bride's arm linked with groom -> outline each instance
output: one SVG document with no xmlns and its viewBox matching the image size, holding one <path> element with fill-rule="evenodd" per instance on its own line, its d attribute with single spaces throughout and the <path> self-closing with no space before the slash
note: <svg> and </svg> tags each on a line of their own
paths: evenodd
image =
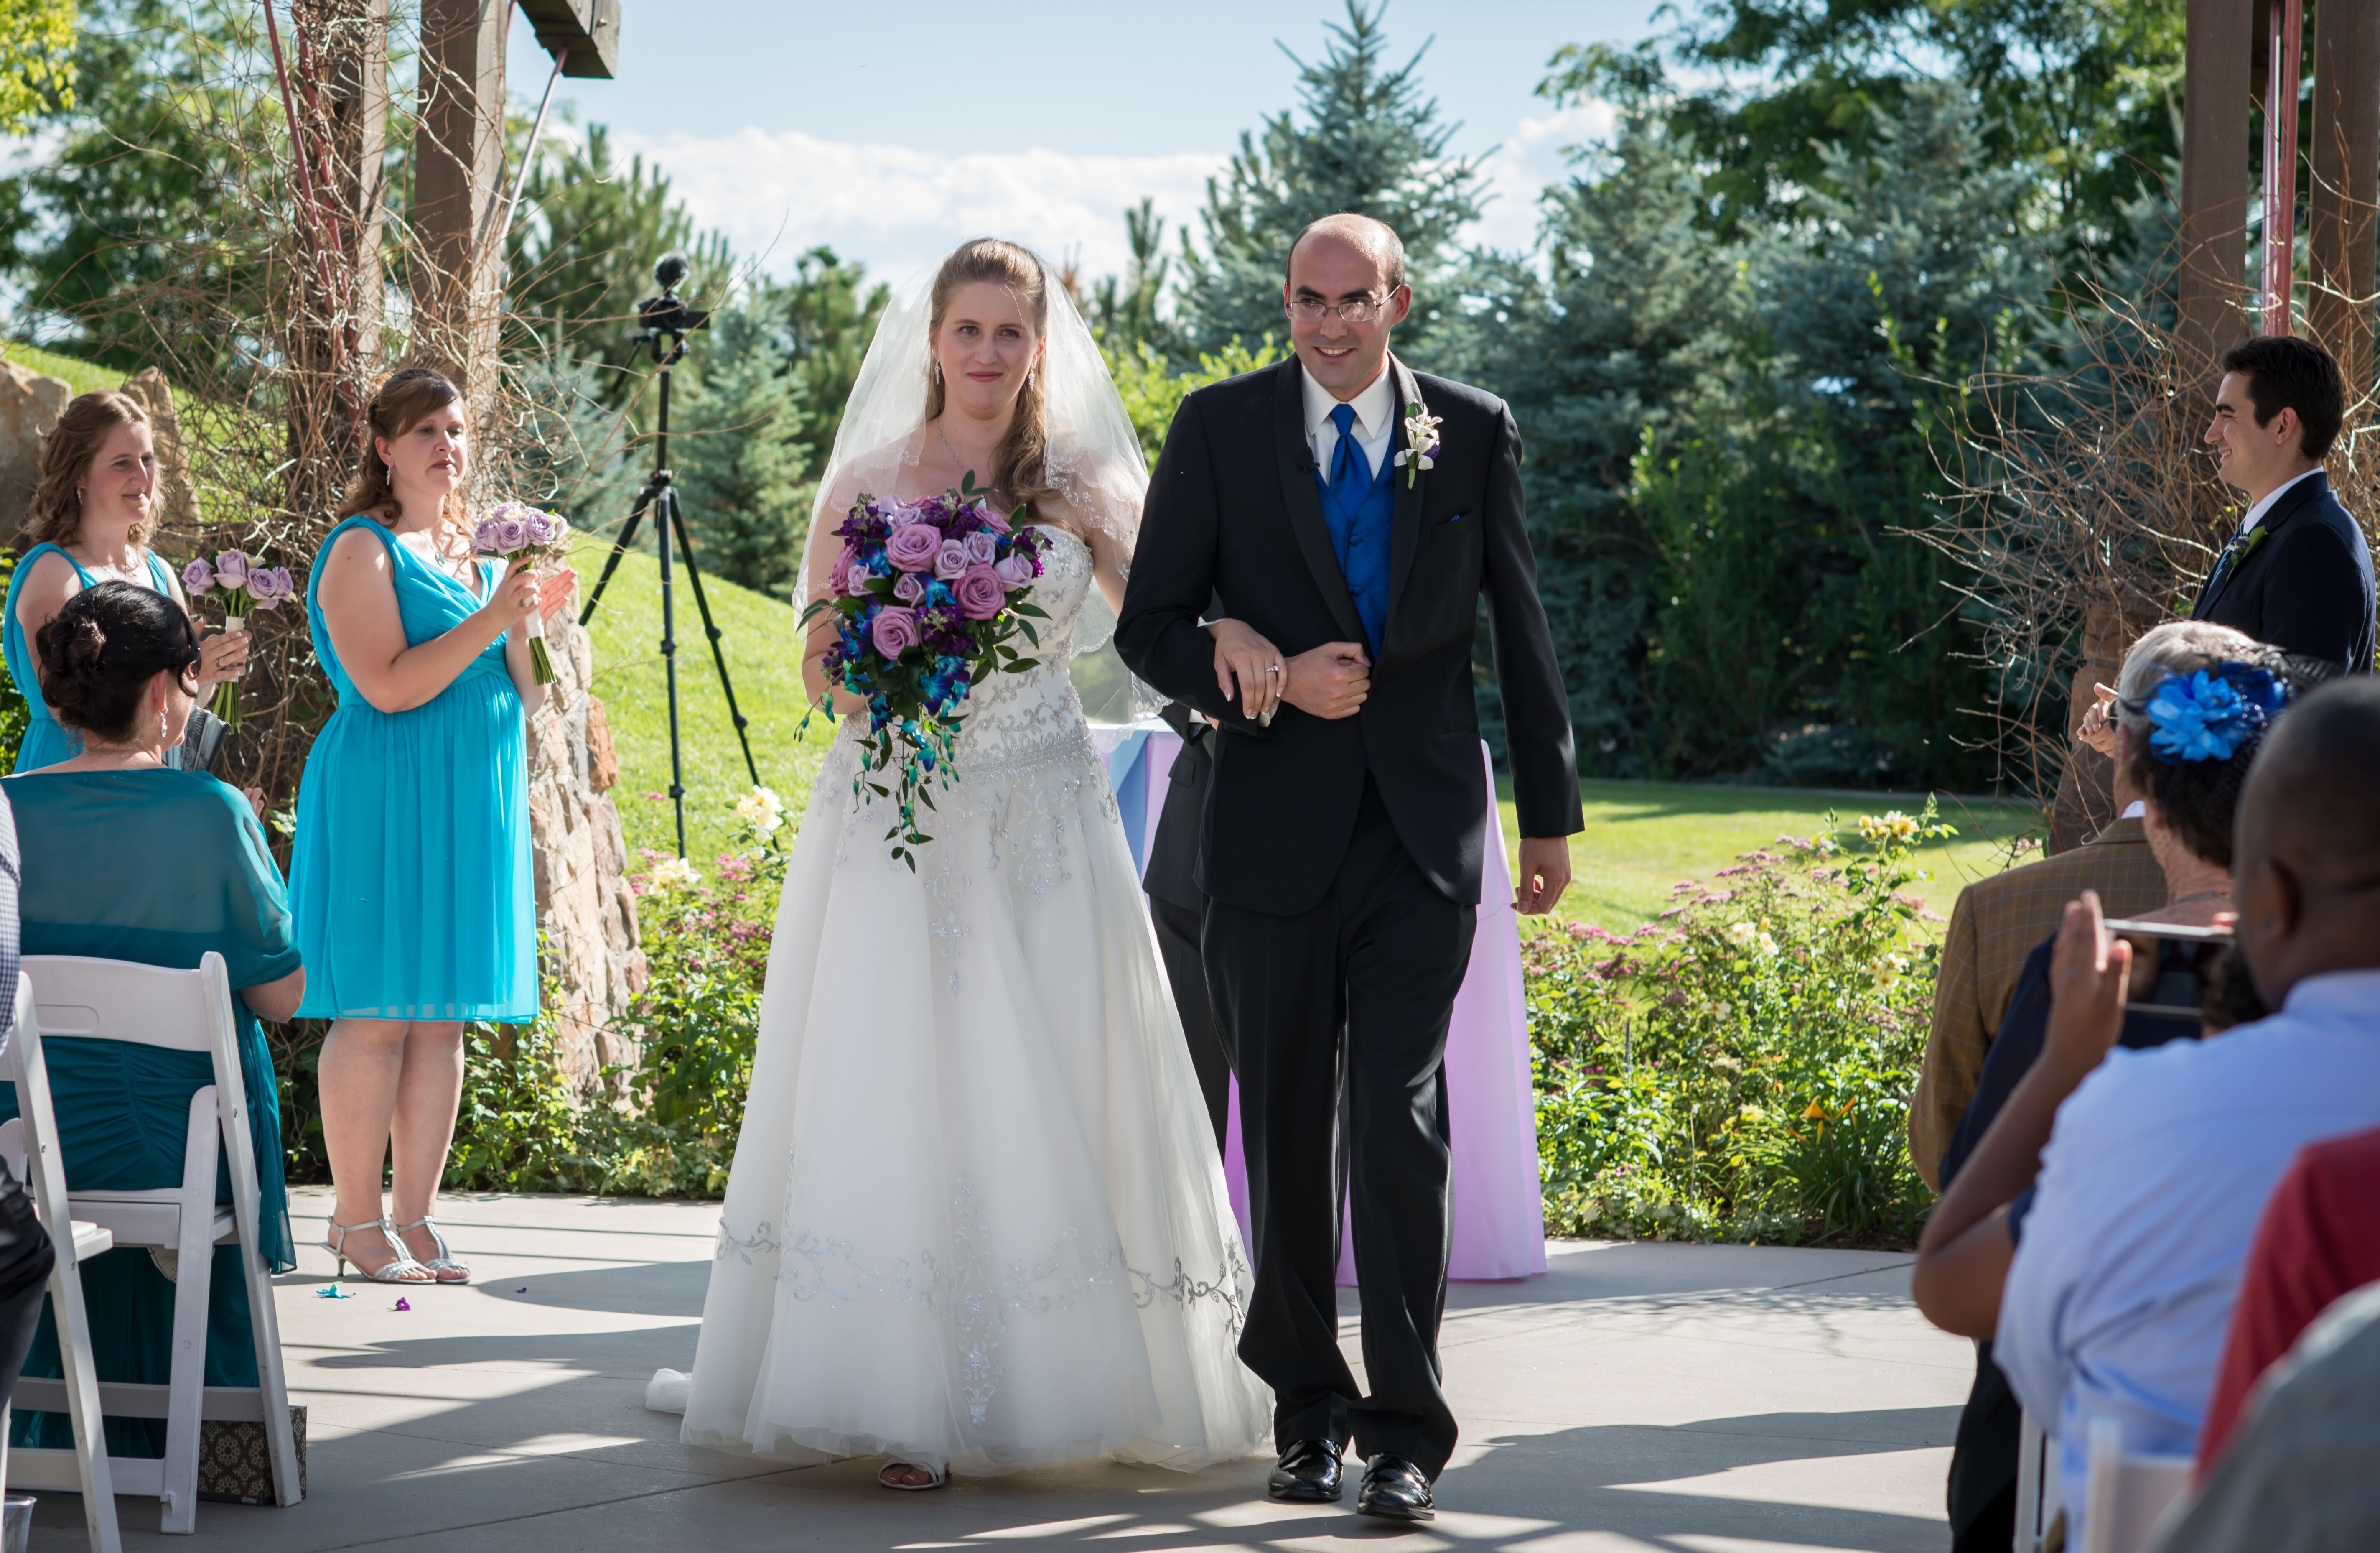
<svg viewBox="0 0 2380 1553">
<path fill-rule="evenodd" d="M 1135 674 L 1216 725 L 1195 880 L 1205 896 L 1200 940 L 1217 1024 L 1238 1081 L 1251 1183 L 1257 1288 L 1240 1352 L 1276 1393 L 1274 1497 L 1337 1499 L 1340 1455 L 1351 1442 L 1368 1463 L 1359 1509 L 1390 1518 L 1422 1519 L 1458 1432 L 1440 1387 L 1436 1339 L 1446 1273 L 1448 1150 L 1442 1058 L 1452 1003 L 1468 960 L 1486 845 L 1499 844 L 1480 756 L 1471 662 L 1479 600 L 1486 598 L 1522 842 L 1517 910 L 1549 911 L 1569 881 L 1567 837 L 1583 827 L 1567 700 L 1536 587 L 1519 480 L 1520 437 L 1504 403 L 1484 390 L 1412 371 L 1390 350 L 1391 332 L 1411 307 L 1401 243 L 1378 222 L 1341 215 L 1314 224 L 1292 247 L 1283 291 L 1295 353 L 1281 365 L 1196 390 L 1180 407 L 1152 476 L 1115 643 Z M 1345 1145 L 1370 1392 L 1357 1387 L 1338 1348 L 1332 1285 L 1339 1253 L 1334 1147 L 1342 1081 L 1348 1103 Z M 1280 648 L 1274 661 L 1219 678 L 1210 605 Z"/>
</svg>

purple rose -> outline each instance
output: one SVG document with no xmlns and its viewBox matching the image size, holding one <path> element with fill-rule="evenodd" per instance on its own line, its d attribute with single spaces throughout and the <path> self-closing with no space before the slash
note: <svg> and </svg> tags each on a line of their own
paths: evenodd
<svg viewBox="0 0 2380 1553">
<path fill-rule="evenodd" d="M 215 560 L 216 584 L 226 589 L 238 589 L 245 586 L 251 568 L 251 562 L 245 554 L 236 549 L 217 554 Z"/>
<path fill-rule="evenodd" d="M 1012 532 L 1008 520 L 987 505 L 980 505 L 978 508 L 986 526 L 996 533 L 1006 535 Z"/>
<path fill-rule="evenodd" d="M 527 547 L 530 542 L 528 524 L 523 518 L 509 517 L 497 520 L 498 548 L 496 553 L 507 556 L 513 555 Z"/>
<path fill-rule="evenodd" d="M 294 593 L 294 581 L 286 569 L 259 568 L 250 572 L 248 586 L 256 610 L 270 610 L 290 598 Z"/>
<path fill-rule="evenodd" d="M 856 556 L 856 547 L 847 542 L 831 566 L 827 582 L 829 592 L 835 596 L 844 596 L 855 592 L 854 565 Z"/>
<path fill-rule="evenodd" d="M 557 536 L 555 528 L 556 519 L 540 510 L 529 510 L 525 519 L 530 543 L 540 545 L 551 544 Z"/>
<path fill-rule="evenodd" d="M 1036 574 L 1030 556 L 1020 553 L 1014 553 L 995 563 L 991 569 L 1001 582 L 1010 589 L 1022 589 L 1029 586 L 1035 579 Z"/>
<path fill-rule="evenodd" d="M 195 558 L 186 566 L 181 575 L 186 591 L 194 596 L 212 589 L 214 584 L 214 573 L 204 558 Z"/>
<path fill-rule="evenodd" d="M 946 581 L 956 581 L 970 566 L 970 558 L 964 544 L 954 540 L 946 540 L 941 544 L 933 565 L 933 571 L 937 579 Z"/>
<path fill-rule="evenodd" d="M 971 564 L 990 565 L 997 558 L 999 546 L 998 537 L 988 532 L 979 530 L 966 536 L 965 547 Z"/>
<path fill-rule="evenodd" d="M 892 605 L 884 607 L 875 616 L 871 627 L 871 639 L 878 652 L 888 660 L 896 660 L 902 653 L 917 644 L 920 638 L 917 612 L 905 607 Z"/>
<path fill-rule="evenodd" d="M 915 605 L 924 598 L 926 591 L 925 586 L 915 574 L 904 573 L 894 582 L 892 590 L 895 598 L 905 605 Z"/>
<path fill-rule="evenodd" d="M 903 522 L 893 528 L 884 543 L 885 556 L 897 569 L 909 572 L 924 571 L 933 565 L 943 542 L 941 533 L 929 523 Z"/>
<path fill-rule="evenodd" d="M 1004 606 L 1006 589 L 1002 580 L 990 566 L 976 566 L 968 569 L 953 586 L 955 598 L 962 614 L 971 620 L 985 620 L 996 617 Z"/>
</svg>

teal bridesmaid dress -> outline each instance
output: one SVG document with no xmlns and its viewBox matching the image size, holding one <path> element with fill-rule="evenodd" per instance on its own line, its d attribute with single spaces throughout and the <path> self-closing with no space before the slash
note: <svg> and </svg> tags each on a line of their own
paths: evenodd
<svg viewBox="0 0 2380 1553">
<path fill-rule="evenodd" d="M 506 669 L 502 638 L 483 651 L 434 700 L 402 713 L 383 713 L 369 703 L 342 666 L 321 612 L 319 560 L 309 588 L 309 618 L 317 654 L 338 695 L 338 706 L 313 743 L 301 780 L 289 891 L 308 980 L 300 1017 L 527 1022 L 537 1013 L 536 947 L 522 703 Z M 484 603 L 497 580 L 497 563 L 482 562 L 479 592 L 414 556 L 381 522 L 359 515 L 334 529 L 319 556 L 351 530 L 366 531 L 388 549 L 406 642 L 416 646 L 455 629 Z"/>
<path fill-rule="evenodd" d="M 69 554 L 55 544 L 44 543 L 34 547 L 17 562 L 5 599 L 5 622 L 0 622 L 0 650 L 6 670 L 30 706 L 30 716 L 12 772 L 30 772 L 70 759 L 81 752 L 81 740 L 55 721 L 42 696 L 33 645 L 26 637 L 16 612 L 19 591 L 34 562 L 45 553 L 60 554 L 73 566 L 85 589 L 92 585 L 95 579 Z M 147 558 L 154 590 L 170 597 L 173 593 L 164 563 L 152 551 Z"/>
<path fill-rule="evenodd" d="M 21 940 L 23 954 L 87 956 L 193 970 L 210 950 L 222 955 L 234 990 L 280 980 L 300 966 L 281 876 L 246 799 L 209 775 L 168 769 L 85 773 L 35 772 L 6 780 L 22 852 Z M 68 1036 L 44 1040 L 67 1178 L 77 1190 L 150 1189 L 176 1185 L 181 1178 L 189 1096 L 214 1080 L 208 1055 Z M 102 1381 L 163 1384 L 170 1380 L 174 1287 L 142 1248 L 123 1248 L 96 1257 L 81 1269 L 97 1375 Z M 274 1272 L 293 1268 L 275 1072 L 259 1020 L 234 991 L 235 1026 L 261 1192 L 262 1249 Z M 223 1246 L 212 1256 L 205 1384 L 255 1386 L 257 1371 L 247 1292 L 234 1247 Z M 153 1457 L 163 1455 L 163 1421 L 111 1417 L 106 1426 L 113 1453 Z M 11 1433 L 17 1445 L 71 1446 L 69 1418 L 18 1410 Z M 45 1311 L 23 1373 L 54 1377 L 61 1374 L 55 1326 Z M 0 1083 L 0 1120 L 18 1112 L 14 1084 Z M 219 1200 L 229 1202 L 228 1174 L 219 1174 Z"/>
</svg>

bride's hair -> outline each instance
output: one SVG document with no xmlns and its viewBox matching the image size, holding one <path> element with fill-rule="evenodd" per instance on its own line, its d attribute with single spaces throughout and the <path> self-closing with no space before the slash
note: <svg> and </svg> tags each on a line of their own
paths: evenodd
<svg viewBox="0 0 2380 1553">
<path fill-rule="evenodd" d="M 985 281 L 1006 287 L 1028 308 L 1038 337 L 1048 339 L 1050 281 L 1037 257 L 1022 247 L 1001 239 L 986 238 L 969 241 L 946 257 L 937 272 L 929 291 L 929 340 L 937 337 L 953 295 L 963 286 Z M 1041 372 L 1028 370 L 1016 399 L 1011 427 L 997 450 L 990 483 L 1016 510 L 1061 495 L 1048 481 L 1048 403 Z M 925 419 L 930 423 L 945 409 L 945 387 L 941 374 L 929 360 Z"/>
</svg>

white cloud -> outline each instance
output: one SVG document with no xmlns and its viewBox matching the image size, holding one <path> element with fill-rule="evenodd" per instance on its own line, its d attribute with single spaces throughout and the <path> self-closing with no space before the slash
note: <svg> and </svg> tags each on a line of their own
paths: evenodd
<svg viewBox="0 0 2380 1553">
<path fill-rule="evenodd" d="M 1566 107 L 1541 117 L 1523 117 L 1483 164 L 1484 184 L 1494 198 L 1467 238 L 1506 251 L 1534 249 L 1538 224 L 1538 198 L 1545 188 L 1568 177 L 1567 150 L 1606 139 L 1617 122 L 1617 113 L 1609 104 L 1592 102 Z"/>
<path fill-rule="evenodd" d="M 1071 154 L 1044 150 L 951 155 L 892 146 L 826 141 L 795 131 L 749 128 L 723 137 L 614 135 L 618 153 L 638 153 L 664 169 L 698 226 L 722 231 L 738 257 L 781 274 L 805 251 L 822 242 L 893 281 L 929 266 L 961 241 L 989 234 L 1024 242 L 1056 263 L 1075 255 L 1087 276 L 1123 272 L 1129 261 L 1123 211 L 1149 196 L 1174 227 L 1196 217 L 1207 177 L 1224 164 L 1222 153 L 1186 153 L 1147 156 Z"/>
</svg>

